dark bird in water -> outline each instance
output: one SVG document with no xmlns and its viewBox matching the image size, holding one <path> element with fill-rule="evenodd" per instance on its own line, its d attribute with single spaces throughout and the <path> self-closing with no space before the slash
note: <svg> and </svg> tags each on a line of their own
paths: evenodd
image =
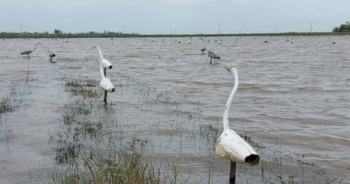
<svg viewBox="0 0 350 184">
<path fill-rule="evenodd" d="M 206 45 L 206 49 L 208 54 L 208 57 L 210 57 L 210 64 L 212 64 L 212 59 L 220 59 L 220 56 L 215 53 L 212 51 L 210 49 L 209 45 Z M 210 40 L 206 40 L 208 41 L 206 43 L 210 44 Z"/>
<path fill-rule="evenodd" d="M 204 51 L 208 50 L 205 48 L 207 47 L 203 47 L 200 51 L 202 52 L 203 55 L 204 53 Z"/>
<path fill-rule="evenodd" d="M 207 51 L 208 55 L 209 58 L 210 56 L 210 64 L 212 64 L 212 59 L 220 59 L 220 56 L 219 56 L 212 51 L 211 51 L 209 46 L 210 42 L 210 40 L 208 39 L 204 40 L 203 38 L 200 38 L 202 41 L 204 45 L 204 47 L 199 51 L 202 51 L 202 54 L 204 54 L 204 51 Z"/>
<path fill-rule="evenodd" d="M 49 55 L 50 59 L 51 64 L 52 63 L 56 63 L 53 61 L 52 62 L 52 58 L 56 56 L 55 55 L 52 51 Z"/>
<path fill-rule="evenodd" d="M 34 51 L 36 51 L 34 50 L 38 47 L 36 46 L 42 43 L 37 43 L 34 49 L 32 50 L 26 50 L 22 52 L 21 51 L 21 55 L 26 55 L 24 54 L 28 55 L 29 59 L 30 57 L 30 55 L 28 54 L 30 54 Z"/>
<path fill-rule="evenodd" d="M 212 59 L 220 59 L 220 56 L 219 56 L 213 52 L 209 50 L 208 51 L 208 55 L 210 58 L 210 65 L 212 63 Z"/>
<path fill-rule="evenodd" d="M 202 53 L 203 55 L 205 50 L 206 52 L 207 50 L 206 46 L 207 48 L 206 43 L 207 41 L 208 43 L 208 39 L 206 42 L 203 38 L 199 38 L 202 40 L 204 47 L 200 50 Z"/>
</svg>

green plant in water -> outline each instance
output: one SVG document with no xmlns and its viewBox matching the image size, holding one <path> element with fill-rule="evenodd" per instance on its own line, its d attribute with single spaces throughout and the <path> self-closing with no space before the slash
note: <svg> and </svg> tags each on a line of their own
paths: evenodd
<svg viewBox="0 0 350 184">
<path fill-rule="evenodd" d="M 14 111 L 15 108 L 14 107 L 11 102 L 11 101 L 8 97 L 4 97 L 4 99 L 3 97 L 0 103 L 0 114 L 8 112 L 10 112 Z"/>
<path fill-rule="evenodd" d="M 96 80 L 88 79 L 85 80 L 81 79 L 71 79 L 67 80 L 66 78 L 67 81 L 65 87 L 66 85 L 67 90 L 71 92 L 73 95 L 77 96 L 81 96 L 85 99 L 90 98 L 97 98 L 97 97 L 102 95 L 102 93 L 99 93 L 98 88 L 94 88 L 92 87 L 96 87 L 98 83 Z"/>
<path fill-rule="evenodd" d="M 159 184 L 161 181 L 160 170 L 155 171 L 153 167 L 147 164 L 143 164 L 141 161 L 141 153 L 136 151 L 135 147 L 130 146 L 125 153 L 119 154 L 115 159 L 102 157 L 92 157 L 92 156 L 83 158 L 82 168 L 77 164 L 73 166 L 73 170 L 55 174 L 52 179 L 53 179 L 54 183 L 62 183 L 60 184 L 71 183 L 73 184 L 78 183 L 110 184 L 118 183 L 119 184 L 141 184 L 139 183 Z"/>
</svg>

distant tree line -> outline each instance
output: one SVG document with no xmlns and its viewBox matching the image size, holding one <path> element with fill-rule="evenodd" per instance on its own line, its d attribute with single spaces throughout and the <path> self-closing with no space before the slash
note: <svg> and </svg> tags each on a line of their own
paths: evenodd
<svg viewBox="0 0 350 184">
<path fill-rule="evenodd" d="M 112 37 L 110 38 L 117 37 L 127 37 L 138 36 L 138 34 L 134 33 L 126 33 L 109 31 L 97 32 L 93 31 L 80 33 L 65 33 L 61 30 L 56 29 L 52 32 L 54 33 L 44 32 L 23 32 L 19 33 L 13 32 L 0 32 L 0 38 L 93 38 L 97 37 L 101 38 L 106 37 Z"/>
<path fill-rule="evenodd" d="M 53 33 L 45 32 L 20 32 L 22 33 L 14 32 L 0 32 L 0 38 L 54 38 L 52 39 L 61 38 L 98 38 L 131 37 L 175 37 L 182 36 L 186 37 L 197 36 L 209 36 L 206 34 L 173 34 L 146 34 L 130 33 L 126 33 L 109 31 L 97 32 L 93 31 L 78 33 L 70 33 L 62 32 L 64 31 L 58 29 L 54 29 Z M 212 34 L 212 36 L 231 36 L 234 34 L 217 34 Z M 244 35 L 246 34 L 242 34 L 240 35 Z"/>
<path fill-rule="evenodd" d="M 338 27 L 333 28 L 333 32 L 349 32 L 350 30 L 350 22 L 348 21 L 347 20 L 345 24 L 342 24 Z"/>
<path fill-rule="evenodd" d="M 93 31 L 78 33 L 68 33 L 61 31 L 63 30 L 55 29 L 52 33 L 46 32 L 19 32 L 21 33 L 15 32 L 0 32 L 0 38 L 4 39 L 7 38 L 46 38 L 50 39 L 65 38 L 106 38 L 129 37 L 192 37 L 215 36 L 272 36 L 293 35 L 298 36 L 298 35 L 302 36 L 307 35 L 313 36 L 314 35 L 336 35 L 349 34 L 345 31 L 350 31 L 350 22 L 345 22 L 347 23 L 343 24 L 338 28 L 334 28 L 333 32 L 296 32 L 274 33 L 256 33 L 224 34 L 202 34 L 204 33 L 198 34 L 149 34 L 127 33 L 109 31 L 97 32 Z"/>
</svg>

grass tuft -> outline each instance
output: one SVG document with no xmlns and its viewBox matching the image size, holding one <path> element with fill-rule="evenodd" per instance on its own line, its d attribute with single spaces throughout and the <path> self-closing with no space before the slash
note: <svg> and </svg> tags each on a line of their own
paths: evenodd
<svg viewBox="0 0 350 184">
<path fill-rule="evenodd" d="M 82 80 L 74 79 L 66 82 L 66 87 L 67 91 L 69 91 L 75 96 L 81 96 L 85 99 L 92 98 L 97 98 L 98 96 L 102 96 L 101 95 L 100 89 L 99 91 L 98 88 L 93 88 L 97 86 L 97 81 L 93 80 Z"/>
<path fill-rule="evenodd" d="M 15 108 L 10 99 L 11 98 L 6 97 L 2 98 L 2 99 L 0 103 L 0 114 L 8 112 L 10 112 L 14 111 Z"/>
<path fill-rule="evenodd" d="M 158 184 L 161 182 L 162 178 L 159 170 L 156 171 L 153 167 L 147 164 L 143 164 L 141 155 L 133 146 L 129 146 L 123 154 L 117 154 L 116 158 L 96 157 L 86 157 L 82 158 L 83 162 L 80 168 L 76 167 L 70 170 L 60 173 L 56 173 L 53 177 L 54 183 L 71 183 L 73 184 L 78 183 L 111 184 L 117 183 L 126 184 L 133 183 L 137 184 L 142 183 Z"/>
</svg>

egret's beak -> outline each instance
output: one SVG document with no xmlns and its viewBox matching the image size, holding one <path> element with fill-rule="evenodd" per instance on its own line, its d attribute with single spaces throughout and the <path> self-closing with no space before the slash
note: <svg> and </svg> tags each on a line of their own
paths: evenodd
<svg viewBox="0 0 350 184">
<path fill-rule="evenodd" d="M 225 65 L 225 67 L 228 71 L 232 71 L 230 70 L 234 67 L 233 66 L 229 66 Z"/>
<path fill-rule="evenodd" d="M 97 47 L 95 46 L 91 49 L 95 49 Z"/>
</svg>

